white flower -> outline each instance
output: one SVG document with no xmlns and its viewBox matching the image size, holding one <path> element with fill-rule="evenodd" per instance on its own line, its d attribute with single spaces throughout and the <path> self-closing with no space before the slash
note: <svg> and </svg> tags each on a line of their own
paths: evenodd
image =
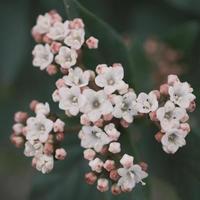
<svg viewBox="0 0 200 200">
<path fill-rule="evenodd" d="M 82 129 L 79 134 L 79 138 L 81 139 L 81 146 L 85 148 L 94 148 L 95 151 L 100 152 L 102 150 L 103 146 L 109 143 L 110 143 L 111 140 L 105 132 L 103 132 L 103 130 L 95 126 L 83 126 Z"/>
<path fill-rule="evenodd" d="M 118 169 L 118 173 L 121 177 L 118 182 L 117 184 L 121 187 L 122 191 L 130 191 L 134 188 L 137 183 L 141 182 L 143 186 L 144 185 L 146 184 L 141 180 L 147 177 L 149 175 L 144 171 L 143 171 L 139 165 L 134 165 L 129 168 L 120 168 Z"/>
<path fill-rule="evenodd" d="M 44 154 L 42 154 L 36 157 L 36 168 L 37 170 L 42 172 L 43 174 L 48 173 L 52 170 L 54 165 L 54 161 L 53 156 L 49 156 Z"/>
<path fill-rule="evenodd" d="M 40 67 L 41 70 L 43 70 L 49 66 L 52 62 L 53 60 L 53 56 L 54 58 L 53 54 L 50 49 L 50 47 L 47 43 L 45 46 L 41 44 L 39 44 L 35 46 L 32 52 L 33 58 L 33 66 L 38 67 Z"/>
<path fill-rule="evenodd" d="M 53 128 L 55 133 L 56 132 L 63 132 L 64 130 L 65 124 L 62 120 L 58 119 L 54 122 Z"/>
<path fill-rule="evenodd" d="M 144 93 L 140 93 L 138 96 L 137 101 L 137 107 L 139 112 L 142 113 L 147 113 L 155 111 L 158 107 L 158 103 L 157 98 L 154 92 L 150 92 L 149 94 Z"/>
<path fill-rule="evenodd" d="M 40 154 L 42 154 L 43 150 L 43 145 L 42 143 L 37 141 L 38 142 L 34 141 L 27 141 L 25 144 L 25 148 L 24 152 L 25 156 L 30 157 L 36 156 Z"/>
<path fill-rule="evenodd" d="M 68 25 L 69 27 L 69 22 L 67 21 L 63 23 L 61 22 L 57 22 L 53 24 L 53 25 L 50 29 L 49 34 L 48 32 L 48 37 L 52 39 L 52 40 L 56 40 L 60 41 L 64 40 L 67 35 L 69 31 Z"/>
<path fill-rule="evenodd" d="M 118 142 L 112 142 L 111 144 L 110 142 L 109 149 L 108 148 L 109 152 L 113 153 L 114 154 L 122 152 L 121 151 L 121 144 Z"/>
<path fill-rule="evenodd" d="M 35 109 L 35 113 L 38 114 L 42 114 L 47 116 L 50 112 L 50 108 L 48 103 L 46 102 L 45 104 L 41 103 L 37 103 Z"/>
<path fill-rule="evenodd" d="M 51 16 L 47 13 L 44 15 L 40 15 L 38 16 L 36 24 L 33 29 L 34 29 L 35 32 L 42 34 L 48 33 L 50 29 L 51 25 Z"/>
<path fill-rule="evenodd" d="M 181 83 L 182 82 L 177 82 L 173 84 L 175 85 L 169 87 L 169 90 L 170 100 L 181 107 L 186 108 L 188 108 L 191 102 L 196 99 L 195 95 L 192 94 L 193 90 L 187 82 Z"/>
<path fill-rule="evenodd" d="M 81 110 L 85 115 L 86 113 L 90 121 L 94 122 L 100 119 L 101 115 L 105 115 L 111 113 L 113 109 L 111 102 L 108 99 L 104 91 L 102 90 L 97 91 L 97 92 L 91 89 L 85 89 L 83 92 L 82 96 L 82 100 L 83 104 Z"/>
<path fill-rule="evenodd" d="M 121 118 L 125 120 L 126 122 L 131 123 L 133 122 L 133 115 L 134 117 L 137 113 L 136 100 L 136 94 L 133 92 L 128 92 L 128 93 L 122 96 L 119 95 L 114 98 L 115 107 L 114 108 L 113 112 L 113 116 L 117 118 Z"/>
<path fill-rule="evenodd" d="M 161 140 L 161 142 L 163 146 L 163 150 L 167 153 L 174 154 L 179 148 L 180 147 L 184 146 L 186 143 L 185 138 L 187 134 L 187 132 L 185 132 L 180 129 L 172 129 L 165 133 Z"/>
<path fill-rule="evenodd" d="M 111 139 L 113 141 L 117 141 L 120 135 L 120 132 L 116 129 L 114 124 L 112 123 L 109 124 L 104 127 L 104 129 L 106 133 Z"/>
<path fill-rule="evenodd" d="M 60 67 L 67 69 L 76 64 L 77 56 L 77 55 L 76 51 L 67 47 L 63 47 L 65 46 L 61 47 L 58 54 L 55 58 L 56 63 L 60 65 L 62 66 Z"/>
<path fill-rule="evenodd" d="M 64 87 L 59 88 L 59 95 L 60 97 L 59 108 L 66 111 L 68 113 L 73 116 L 75 116 L 79 113 L 80 105 L 80 99 L 81 91 L 79 87 L 75 86 L 74 86 L 70 88 Z"/>
<path fill-rule="evenodd" d="M 80 87 L 87 86 L 89 82 L 90 76 L 90 72 L 88 71 L 84 71 L 83 73 L 83 70 L 81 68 L 77 67 L 74 69 L 69 69 L 69 71 L 68 75 L 63 77 L 63 81 L 64 80 L 66 85 L 69 86 L 78 86 Z"/>
<path fill-rule="evenodd" d="M 45 116 L 40 114 L 35 117 L 30 117 L 27 121 L 27 132 L 26 139 L 29 140 L 38 140 L 43 143 L 44 141 L 45 143 L 48 138 L 49 134 L 52 130 L 53 126 L 53 122 L 45 117 Z"/>
<path fill-rule="evenodd" d="M 72 29 L 66 37 L 64 41 L 65 44 L 73 49 L 77 49 L 76 50 L 80 49 L 82 45 L 84 42 L 85 33 L 84 29 Z"/>
<path fill-rule="evenodd" d="M 176 107 L 175 106 L 171 101 L 167 101 L 164 106 L 165 107 L 161 107 L 156 111 L 156 115 L 158 119 L 160 122 L 161 126 L 164 131 L 171 129 L 178 126 L 179 125 L 181 120 L 187 115 L 186 110 L 184 108 Z"/>
<path fill-rule="evenodd" d="M 103 165 L 103 161 L 101 159 L 97 158 L 95 158 L 95 159 L 90 161 L 89 164 L 90 168 L 91 166 L 92 171 L 94 171 L 98 173 L 100 173 L 102 170 Z"/>
<path fill-rule="evenodd" d="M 120 65 L 119 65 L 115 67 L 108 67 L 100 74 L 95 78 L 95 82 L 99 87 L 104 88 L 104 90 L 106 94 L 110 94 L 116 91 L 121 89 L 125 83 L 122 79 L 124 78 L 124 71 L 122 66 Z"/>
</svg>

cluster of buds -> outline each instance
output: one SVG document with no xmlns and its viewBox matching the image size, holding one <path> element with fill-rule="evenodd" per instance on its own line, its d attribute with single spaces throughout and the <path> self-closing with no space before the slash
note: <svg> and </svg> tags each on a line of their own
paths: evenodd
<svg viewBox="0 0 200 200">
<path fill-rule="evenodd" d="M 91 185 L 97 183 L 97 189 L 102 192 L 106 192 L 110 189 L 113 194 L 117 195 L 123 192 L 131 192 L 138 182 L 143 184 L 141 185 L 145 185 L 143 181 L 141 181 L 149 175 L 145 171 L 147 170 L 147 166 L 145 163 L 141 163 L 141 165 L 135 164 L 133 162 L 134 158 L 129 155 L 121 153 L 121 146 L 118 141 L 120 136 L 120 132 L 118 131 L 113 123 L 108 123 L 104 128 L 104 130 L 95 126 L 83 126 L 79 133 L 79 137 L 81 140 L 81 146 L 85 148 L 84 153 L 84 158 L 89 161 L 89 165 L 92 170 L 84 175 L 87 183 Z"/>
<path fill-rule="evenodd" d="M 144 48 L 145 52 L 148 57 L 152 62 L 155 69 L 154 72 L 154 78 L 157 82 L 159 84 L 163 82 L 169 74 L 173 74 L 182 75 L 185 71 L 185 66 L 182 62 L 183 57 L 181 53 L 181 52 L 178 51 L 172 48 L 166 44 L 159 40 L 150 38 L 145 41 Z"/>
<path fill-rule="evenodd" d="M 78 54 L 80 53 L 80 50 L 84 43 L 86 44 L 89 49 L 94 49 L 98 47 L 98 39 L 93 37 L 89 37 L 85 42 L 85 33 L 84 24 L 81 19 L 77 18 L 71 21 L 67 20 L 63 22 L 62 17 L 55 11 L 51 11 L 43 15 L 40 15 L 37 20 L 36 25 L 33 27 L 32 32 L 33 37 L 38 44 L 34 48 L 32 53 L 34 58 L 33 59 L 33 65 L 40 68 L 40 70 L 46 70 L 49 75 L 53 75 L 57 73 L 59 68 L 62 73 L 66 73 L 66 71 L 77 63 Z"/>
<path fill-rule="evenodd" d="M 158 141 L 162 143 L 163 149 L 166 153 L 175 153 L 178 149 L 186 144 L 185 138 L 190 131 L 190 125 L 186 122 L 189 120 L 189 116 L 187 112 L 192 112 L 196 109 L 195 98 L 196 98 L 193 93 L 192 95 L 193 89 L 187 82 L 181 82 L 176 75 L 169 75 L 167 83 L 160 86 L 160 106 L 155 112 L 151 113 L 151 119 L 156 122 L 158 122 L 158 124 L 161 129 L 161 131 L 156 134 L 155 137 Z"/>
<path fill-rule="evenodd" d="M 35 113 L 36 117 L 29 117 L 27 112 L 17 112 L 14 117 L 15 123 L 13 126 L 13 133 L 11 136 L 11 140 L 15 145 L 16 147 L 20 147 L 25 146 L 24 153 L 26 157 L 32 157 L 32 166 L 43 173 L 49 173 L 53 168 L 54 164 L 54 160 L 64 160 L 66 156 L 66 151 L 60 147 L 61 143 L 64 138 L 64 129 L 65 123 L 58 118 L 54 117 L 50 112 L 50 108 L 48 103 L 44 104 L 36 101 L 32 101 L 30 105 L 31 110 Z"/>
</svg>

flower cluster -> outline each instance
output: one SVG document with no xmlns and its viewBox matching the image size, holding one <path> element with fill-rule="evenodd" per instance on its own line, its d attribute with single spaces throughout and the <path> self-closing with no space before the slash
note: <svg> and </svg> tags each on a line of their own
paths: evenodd
<svg viewBox="0 0 200 200">
<path fill-rule="evenodd" d="M 190 131 L 190 126 L 187 122 L 189 118 L 188 112 L 193 112 L 195 109 L 195 97 L 193 93 L 192 95 L 193 90 L 190 85 L 186 82 L 181 82 L 176 75 L 169 75 L 167 84 L 163 84 L 160 88 L 160 92 L 165 101 L 161 101 L 161 105 L 154 114 L 152 113 L 153 120 L 158 121 L 161 128 L 161 131 L 158 133 L 156 135 L 157 140 L 161 142 L 163 146 L 163 150 L 167 153 L 175 153 L 178 149 L 186 144 L 185 138 Z"/>
<path fill-rule="evenodd" d="M 66 71 L 77 63 L 78 54 L 80 53 L 80 50 L 84 43 L 84 41 L 89 49 L 93 49 L 98 47 L 98 39 L 91 37 L 85 41 L 85 33 L 84 24 L 81 19 L 77 18 L 71 21 L 67 20 L 63 21 L 61 16 L 55 11 L 51 11 L 43 15 L 39 15 L 37 19 L 36 25 L 33 27 L 32 32 L 33 37 L 38 44 L 34 47 L 32 52 L 33 56 L 33 66 L 38 67 L 42 70 L 46 70 L 50 76 L 56 73 L 60 67 L 61 72 L 65 73 Z"/>
<path fill-rule="evenodd" d="M 81 146 L 85 148 L 84 153 L 84 158 L 89 161 L 89 165 L 91 169 L 91 171 L 85 174 L 85 179 L 88 184 L 93 184 L 97 181 L 97 189 L 102 192 L 106 192 L 111 188 L 112 193 L 116 195 L 125 192 L 129 192 L 140 182 L 144 185 L 142 180 L 148 176 L 148 175 L 145 171 L 147 167 L 144 163 L 140 165 L 133 163 L 133 157 L 126 154 L 121 154 L 121 146 L 118 140 L 120 136 L 120 132 L 118 131 L 113 123 L 108 123 L 110 124 L 105 125 L 104 129 L 99 128 L 95 126 L 83 126 L 79 133 L 79 137 L 81 140 Z"/>
<path fill-rule="evenodd" d="M 18 147 L 25 145 L 24 154 L 28 157 L 32 157 L 32 166 L 43 173 L 48 173 L 53 169 L 54 163 L 54 158 L 57 160 L 64 160 L 66 156 L 66 151 L 62 148 L 60 148 L 60 144 L 64 137 L 64 129 L 65 123 L 58 118 L 51 116 L 49 105 L 48 102 L 44 104 L 36 101 L 32 101 L 30 105 L 31 109 L 33 110 L 36 115 L 35 117 L 29 117 L 26 112 L 16 112 L 14 119 L 16 123 L 13 126 L 13 133 L 11 136 L 11 141 Z"/>
</svg>

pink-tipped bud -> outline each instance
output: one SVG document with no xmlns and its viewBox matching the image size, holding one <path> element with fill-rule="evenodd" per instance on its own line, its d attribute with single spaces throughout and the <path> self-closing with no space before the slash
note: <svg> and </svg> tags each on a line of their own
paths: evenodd
<svg viewBox="0 0 200 200">
<path fill-rule="evenodd" d="M 58 149 L 56 149 L 55 156 L 56 159 L 60 160 L 64 160 L 66 158 L 67 154 L 68 153 L 64 150 L 66 149 L 60 148 Z"/>
<path fill-rule="evenodd" d="M 23 137 L 14 135 L 13 133 L 10 138 L 11 142 L 18 148 L 22 147 L 24 145 L 24 141 L 25 142 Z"/>
<path fill-rule="evenodd" d="M 108 152 L 108 148 L 109 147 L 105 146 L 101 149 L 100 154 L 102 155 L 106 155 Z"/>
<path fill-rule="evenodd" d="M 42 34 L 41 34 L 36 31 L 35 30 L 34 26 L 31 32 L 32 36 L 35 41 L 35 42 L 40 43 L 41 42 L 43 37 Z"/>
<path fill-rule="evenodd" d="M 115 161 L 113 160 L 106 160 L 106 161 L 103 166 L 108 172 L 109 172 L 114 169 L 115 169 Z"/>
<path fill-rule="evenodd" d="M 154 136 L 157 142 L 161 142 L 162 136 L 163 138 L 163 133 L 161 132 L 159 132 L 154 135 L 156 136 Z"/>
<path fill-rule="evenodd" d="M 180 81 L 177 75 L 168 75 L 168 82 L 167 80 L 168 84 L 168 85 L 173 86 L 175 83 L 180 82 Z"/>
<path fill-rule="evenodd" d="M 124 168 L 131 168 L 129 167 L 133 166 L 133 159 L 135 159 L 131 156 L 127 154 L 124 154 L 120 161 L 120 162 Z"/>
<path fill-rule="evenodd" d="M 58 89 L 65 86 L 65 82 L 64 79 L 58 79 L 55 84 L 56 84 L 56 86 Z"/>
<path fill-rule="evenodd" d="M 84 24 L 82 19 L 78 18 L 76 18 L 72 21 L 70 21 L 69 26 L 71 29 L 80 29 L 84 28 Z"/>
<path fill-rule="evenodd" d="M 96 154 L 94 150 L 90 149 L 86 149 L 85 151 L 84 149 L 84 158 L 87 160 L 91 160 L 89 161 L 93 160 Z"/>
<path fill-rule="evenodd" d="M 62 45 L 61 43 L 53 41 L 51 45 L 51 49 L 52 53 L 56 54 L 57 53 L 58 53 Z"/>
<path fill-rule="evenodd" d="M 194 112 L 196 108 L 196 104 L 195 101 L 192 101 L 187 109 L 188 112 Z"/>
<path fill-rule="evenodd" d="M 167 84 L 162 84 L 160 87 L 160 94 L 163 95 L 167 96 L 168 95 L 169 85 Z"/>
<path fill-rule="evenodd" d="M 56 74 L 57 73 L 57 69 L 56 65 L 50 64 L 52 65 L 49 65 L 46 69 L 46 70 L 49 76 L 50 75 L 51 76 Z"/>
<path fill-rule="evenodd" d="M 123 126 L 121 127 L 128 128 L 130 124 L 126 121 L 123 119 L 119 121 L 121 122 L 119 123 Z"/>
<path fill-rule="evenodd" d="M 98 48 L 98 44 L 99 40 L 92 36 L 86 40 L 86 44 L 89 49 L 97 49 Z"/>
<path fill-rule="evenodd" d="M 105 192 L 109 190 L 109 184 L 108 180 L 104 178 L 100 178 L 99 180 L 98 178 L 97 185 L 97 189 L 101 192 Z"/>
<path fill-rule="evenodd" d="M 110 142 L 109 149 L 108 148 L 109 152 L 113 153 L 114 154 L 120 153 L 121 151 L 121 146 L 119 142 L 112 142 L 111 144 Z"/>
<path fill-rule="evenodd" d="M 105 121 L 111 121 L 113 117 L 112 113 L 109 114 L 105 115 L 103 115 L 104 122 Z"/>
<path fill-rule="evenodd" d="M 189 133 L 191 131 L 190 126 L 188 123 L 184 123 L 180 124 L 180 129 L 185 133 Z"/>
<path fill-rule="evenodd" d="M 29 115 L 25 112 L 18 111 L 20 112 L 16 112 L 14 116 L 14 121 L 18 123 L 23 123 L 27 120 L 28 116 Z"/>
<path fill-rule="evenodd" d="M 147 171 L 148 167 L 148 164 L 144 162 L 140 162 L 139 164 L 143 171 Z"/>
<path fill-rule="evenodd" d="M 13 127 L 12 127 L 15 134 L 15 135 L 19 135 L 22 134 L 23 130 L 23 126 L 24 127 L 21 123 L 16 123 L 18 124 L 14 124 Z"/>
<path fill-rule="evenodd" d="M 113 195 L 118 195 L 122 193 L 120 192 L 122 192 L 120 188 L 117 184 L 113 184 L 111 188 L 111 191 Z"/>
<path fill-rule="evenodd" d="M 80 123 L 83 125 L 89 126 L 90 125 L 90 121 L 88 117 L 86 117 L 88 116 L 84 114 L 82 115 L 81 115 L 80 119 Z"/>
<path fill-rule="evenodd" d="M 85 175 L 86 184 L 87 182 L 89 185 L 93 185 L 96 181 L 97 179 L 97 175 L 96 177 L 95 173 L 91 172 L 87 173 Z"/>
<path fill-rule="evenodd" d="M 44 148 L 43 152 L 44 150 L 44 154 L 48 155 L 52 155 L 54 151 L 53 144 L 49 143 L 45 143 Z"/>
<path fill-rule="evenodd" d="M 53 128 L 55 133 L 56 132 L 64 132 L 65 123 L 61 120 L 59 119 L 57 119 L 54 123 Z"/>
<path fill-rule="evenodd" d="M 29 103 L 30 110 L 35 111 L 36 106 L 39 102 L 36 100 L 32 100 L 30 104 Z"/>
<path fill-rule="evenodd" d="M 57 132 L 56 135 L 56 140 L 60 142 L 64 140 L 64 133 L 62 132 Z"/>
<path fill-rule="evenodd" d="M 51 16 L 51 20 L 53 24 L 57 22 L 62 22 L 62 18 L 58 13 L 56 10 L 52 10 L 49 12 L 47 13 Z"/>
<path fill-rule="evenodd" d="M 156 111 L 152 112 L 149 113 L 149 114 L 151 121 L 158 121 Z"/>
<path fill-rule="evenodd" d="M 114 181 L 117 181 L 120 177 L 116 169 L 112 170 L 111 170 L 109 174 L 110 179 Z"/>
</svg>

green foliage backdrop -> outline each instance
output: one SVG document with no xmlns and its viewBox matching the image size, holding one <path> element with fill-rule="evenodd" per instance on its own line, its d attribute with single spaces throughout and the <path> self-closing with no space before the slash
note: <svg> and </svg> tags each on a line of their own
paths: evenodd
<svg viewBox="0 0 200 200">
<path fill-rule="evenodd" d="M 164 200 L 200 200 L 200 129 L 199 121 L 200 113 L 199 109 L 191 116 L 192 131 L 187 139 L 187 145 L 174 156 L 167 155 L 161 151 L 161 147 L 154 139 L 156 128 L 147 122 L 136 122 L 127 130 L 123 132 L 123 144 L 127 151 L 135 156 L 137 160 L 145 160 L 149 165 L 149 176 L 146 187 L 138 187 L 131 193 L 116 197 L 108 193 L 104 194 L 99 193 L 95 188 L 87 185 L 83 180 L 84 174 L 88 169 L 86 164 L 82 159 L 82 150 L 79 146 L 79 142 L 75 132 L 69 135 L 66 140 L 66 145 L 69 155 L 66 161 L 55 166 L 55 170 L 50 175 L 42 175 L 30 169 L 28 159 L 23 158 L 22 151 L 14 149 L 9 143 L 9 136 L 11 129 L 13 112 L 18 109 L 27 109 L 29 101 L 33 98 L 43 101 L 50 101 L 55 81 L 58 77 L 52 78 L 32 67 L 31 60 L 31 50 L 34 44 L 30 35 L 31 28 L 35 22 L 37 15 L 56 8 L 64 18 L 82 17 L 85 23 L 87 34 L 96 36 L 100 41 L 99 49 L 95 51 L 84 51 L 84 63 L 87 68 L 94 69 L 97 64 L 102 63 L 111 64 L 115 62 L 121 62 L 125 69 L 125 80 L 138 91 L 147 91 L 156 87 L 156 82 L 152 72 L 152 65 L 144 51 L 144 41 L 151 37 L 155 37 L 182 53 L 187 67 L 186 73 L 181 78 L 190 82 L 194 88 L 198 103 L 200 96 L 200 86 L 199 82 L 200 70 L 200 0 L 95 0 L 17 0 L 0 0 L 0 25 L 1 29 L 0 36 L 1 44 L 0 53 L 1 59 L 0 72 L 0 183 L 1 199 L 64 200 L 80 199 L 109 200 L 115 199 Z M 66 125 L 78 124 L 78 119 L 72 120 L 66 119 Z M 124 41 L 125 35 L 129 40 L 129 46 Z M 55 110 L 59 112 L 56 105 L 51 102 Z M 18 184 L 23 177 L 24 181 Z"/>
</svg>

